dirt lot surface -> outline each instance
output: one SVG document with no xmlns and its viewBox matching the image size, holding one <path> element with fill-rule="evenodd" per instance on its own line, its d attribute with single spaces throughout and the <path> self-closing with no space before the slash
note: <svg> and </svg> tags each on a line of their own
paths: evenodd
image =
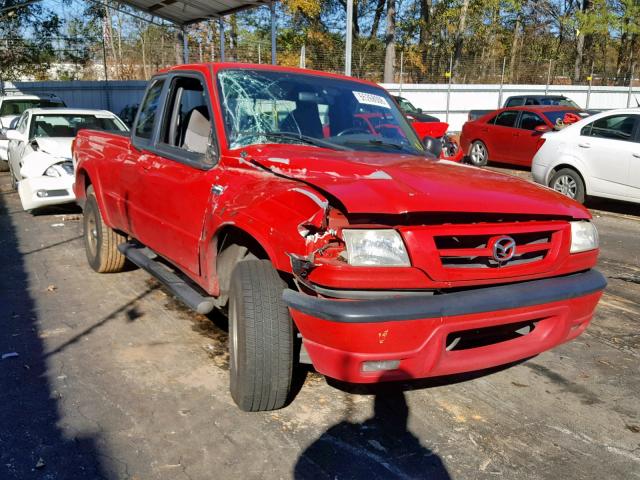
<svg viewBox="0 0 640 480">
<path fill-rule="evenodd" d="M 184 309 L 142 270 L 113 275 L 95 275 L 87 265 L 80 236 L 82 215 L 75 209 L 53 210 L 35 216 L 21 211 L 17 194 L 10 192 L 8 176 L 0 174 L 0 354 L 6 357 L 0 361 L 0 479 L 9 479 L 304 479 L 394 478 L 407 479 L 629 479 L 640 478 L 640 213 L 637 206 L 600 202 L 594 212 L 602 243 L 601 269 L 610 282 L 590 329 L 575 341 L 512 367 L 471 376 L 448 378 L 368 390 L 328 384 L 324 377 L 310 371 L 293 404 L 277 412 L 250 414 L 237 410 L 229 395 L 225 321 L 222 316 L 201 317 Z"/>
</svg>

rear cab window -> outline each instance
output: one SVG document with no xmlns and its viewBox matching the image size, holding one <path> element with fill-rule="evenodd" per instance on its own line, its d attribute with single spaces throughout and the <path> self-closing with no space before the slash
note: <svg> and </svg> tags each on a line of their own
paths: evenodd
<svg viewBox="0 0 640 480">
<path fill-rule="evenodd" d="M 165 81 L 165 79 L 159 79 L 154 81 L 148 90 L 144 100 L 140 108 L 134 130 L 134 139 L 141 140 L 143 144 L 148 144 L 152 137 L 158 110 Z"/>
</svg>

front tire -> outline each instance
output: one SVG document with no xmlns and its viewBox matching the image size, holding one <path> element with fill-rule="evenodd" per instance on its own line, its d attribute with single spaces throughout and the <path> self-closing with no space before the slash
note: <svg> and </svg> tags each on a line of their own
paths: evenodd
<svg viewBox="0 0 640 480">
<path fill-rule="evenodd" d="M 283 407 L 287 402 L 291 388 L 294 358 L 293 353 L 294 337 L 293 324 L 287 308 L 282 299 L 282 292 L 286 285 L 268 260 L 246 260 L 238 263 L 232 273 L 229 307 L 230 390 L 233 399 L 240 409 L 251 412 L 273 410 Z"/>
<path fill-rule="evenodd" d="M 565 168 L 554 173 L 549 183 L 549 187 L 579 202 L 584 204 L 586 195 L 584 182 L 579 174 L 574 170 L 569 168 Z"/>
<path fill-rule="evenodd" d="M 486 166 L 488 162 L 489 157 L 488 150 L 485 144 L 479 140 L 475 140 L 471 145 L 469 152 L 469 159 L 471 164 L 479 167 Z"/>
<path fill-rule="evenodd" d="M 88 262 L 92 269 L 99 273 L 114 273 L 122 271 L 124 269 L 126 258 L 117 248 L 120 244 L 126 242 L 126 237 L 118 233 L 106 225 L 103 219 L 98 205 L 93 187 L 89 186 L 86 193 L 86 201 L 84 209 L 83 222 L 84 231 L 83 234 L 86 254 Z"/>
</svg>

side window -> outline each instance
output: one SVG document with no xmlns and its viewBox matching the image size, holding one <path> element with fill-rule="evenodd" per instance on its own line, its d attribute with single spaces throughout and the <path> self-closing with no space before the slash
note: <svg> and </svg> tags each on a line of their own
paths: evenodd
<svg viewBox="0 0 640 480">
<path fill-rule="evenodd" d="M 535 128 L 542 125 L 547 125 L 544 121 L 540 116 L 535 113 L 531 112 L 523 111 L 520 120 L 520 128 L 527 130 L 535 130 Z"/>
<path fill-rule="evenodd" d="M 538 100 L 534 98 L 528 98 L 525 103 L 525 105 L 537 105 L 541 102 L 536 101 Z"/>
<path fill-rule="evenodd" d="M 514 97 L 509 99 L 505 105 L 505 107 L 509 107 L 520 106 L 524 104 L 524 98 L 522 97 Z"/>
<path fill-rule="evenodd" d="M 211 133 L 211 114 L 207 101 L 203 84 L 197 77 L 174 77 L 172 83 L 166 110 L 160 134 L 160 143 L 189 152 L 200 154 L 205 154 L 208 146 Z"/>
<path fill-rule="evenodd" d="M 150 139 L 153 133 L 153 129 L 156 115 L 160 102 L 160 98 L 162 90 L 164 84 L 164 80 L 157 80 L 148 91 L 146 96 L 140 108 L 140 111 L 134 132 L 137 137 L 144 139 Z"/>
<path fill-rule="evenodd" d="M 519 113 L 519 111 L 506 111 L 499 113 L 495 119 L 494 124 L 498 126 L 513 127 L 515 126 L 515 123 Z"/>
<path fill-rule="evenodd" d="M 587 135 L 595 137 L 620 140 L 631 141 L 634 128 L 636 121 L 636 115 L 615 115 L 602 118 L 595 121 L 590 125 L 591 129 Z M 586 127 L 580 133 L 584 134 Z"/>
</svg>

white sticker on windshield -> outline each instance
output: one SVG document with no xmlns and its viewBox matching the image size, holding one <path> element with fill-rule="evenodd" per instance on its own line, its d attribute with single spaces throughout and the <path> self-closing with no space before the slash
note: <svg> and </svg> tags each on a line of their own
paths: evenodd
<svg viewBox="0 0 640 480">
<path fill-rule="evenodd" d="M 386 98 L 382 96 L 374 94 L 363 92 L 353 91 L 353 93 L 358 102 L 362 104 L 372 105 L 384 108 L 389 109 L 391 108 Z"/>
</svg>

